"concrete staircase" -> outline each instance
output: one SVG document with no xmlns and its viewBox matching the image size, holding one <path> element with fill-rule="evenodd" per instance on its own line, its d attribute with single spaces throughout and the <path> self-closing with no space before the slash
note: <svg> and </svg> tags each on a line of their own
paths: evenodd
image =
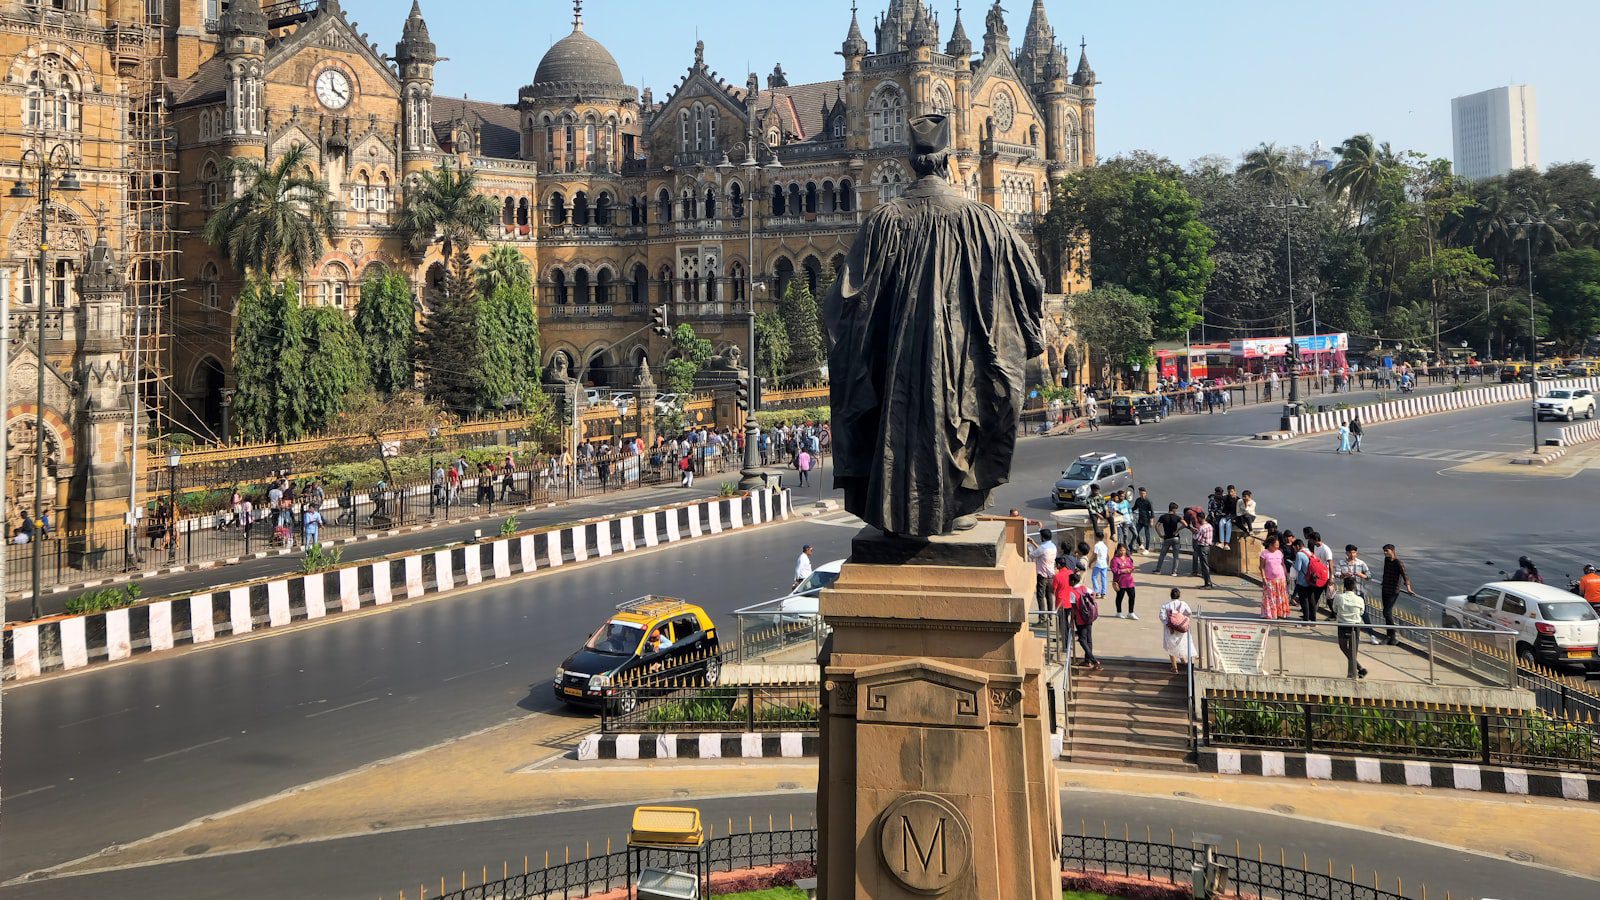
<svg viewBox="0 0 1600 900">
<path fill-rule="evenodd" d="M 1069 735 L 1063 757 L 1077 763 L 1174 771 L 1195 771 L 1195 766 L 1188 760 L 1187 681 L 1184 673 L 1172 674 L 1169 664 L 1151 661 L 1102 659 L 1104 670 L 1096 672 L 1075 668 L 1068 711 Z"/>
</svg>

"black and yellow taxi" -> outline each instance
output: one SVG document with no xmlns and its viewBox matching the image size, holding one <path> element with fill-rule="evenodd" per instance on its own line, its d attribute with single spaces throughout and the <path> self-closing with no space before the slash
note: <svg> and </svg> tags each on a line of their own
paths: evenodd
<svg viewBox="0 0 1600 900">
<path fill-rule="evenodd" d="M 670 672 L 673 677 L 699 677 L 707 683 L 715 683 L 720 673 L 717 630 L 709 615 L 699 606 L 677 598 L 648 595 L 618 605 L 615 613 L 593 633 L 583 647 L 568 657 L 554 673 L 553 690 L 556 699 L 572 705 L 598 707 L 618 693 L 617 685 L 656 672 Z"/>
<path fill-rule="evenodd" d="M 1163 419 L 1160 399 L 1154 395 L 1142 393 L 1116 394 L 1107 406 L 1107 421 L 1113 424 L 1128 424 L 1136 426 L 1146 422 L 1159 422 Z"/>
</svg>

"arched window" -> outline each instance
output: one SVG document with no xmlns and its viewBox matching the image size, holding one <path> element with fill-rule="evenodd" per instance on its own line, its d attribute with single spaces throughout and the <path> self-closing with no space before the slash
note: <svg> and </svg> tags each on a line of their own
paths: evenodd
<svg viewBox="0 0 1600 900">
<path fill-rule="evenodd" d="M 549 224 L 557 226 L 567 224 L 567 210 L 564 196 L 561 192 L 557 191 L 551 194 L 549 198 Z"/>
<path fill-rule="evenodd" d="M 203 167 L 201 177 L 203 188 L 204 206 L 209 209 L 220 205 L 221 199 L 221 185 L 219 179 L 219 169 L 213 161 L 207 161 Z"/>
<path fill-rule="evenodd" d="M 842 180 L 839 186 L 838 210 L 844 212 L 849 212 L 853 210 L 854 201 L 851 183 L 847 180 Z"/>
<path fill-rule="evenodd" d="M 373 211 L 385 215 L 389 210 L 391 191 L 390 177 L 385 173 L 380 175 L 377 181 L 373 186 L 372 207 Z"/>
<path fill-rule="evenodd" d="M 805 213 L 814 214 L 818 212 L 818 189 L 815 182 L 808 182 L 805 187 Z"/>
<path fill-rule="evenodd" d="M 516 224 L 516 219 L 517 211 L 515 198 L 510 197 L 506 197 L 502 207 L 502 225 L 508 228 Z"/>
<path fill-rule="evenodd" d="M 612 213 L 613 201 L 610 193 L 602 193 L 598 199 L 595 214 L 595 224 L 602 226 L 612 226 Z"/>
<path fill-rule="evenodd" d="M 879 190 L 880 202 L 886 202 L 900 196 L 905 191 L 907 178 L 904 172 L 897 164 L 887 163 L 879 167 L 876 180 Z"/>
<path fill-rule="evenodd" d="M 696 104 L 693 109 L 694 131 L 694 150 L 699 151 L 704 149 L 705 140 L 704 121 L 704 111 L 702 106 Z"/>
<path fill-rule="evenodd" d="M 941 115 L 948 114 L 952 107 L 952 103 L 950 94 L 944 83 L 940 82 L 934 88 L 932 99 L 933 113 Z"/>
<path fill-rule="evenodd" d="M 705 275 L 705 293 L 704 300 L 707 302 L 716 302 L 718 299 L 718 291 L 717 272 L 708 270 Z"/>
<path fill-rule="evenodd" d="M 217 265 L 213 262 L 208 261 L 201 272 L 202 300 L 207 309 L 220 309 L 220 273 Z"/>
<path fill-rule="evenodd" d="M 845 117 L 841 116 L 834 119 L 832 130 L 832 136 L 836 139 L 841 139 L 845 137 L 846 133 L 846 121 Z"/>
<path fill-rule="evenodd" d="M 837 211 L 837 195 L 834 184 L 830 181 L 825 181 L 822 185 L 821 189 L 820 204 L 820 211 L 827 213 L 831 213 Z"/>
<path fill-rule="evenodd" d="M 587 192 L 579 191 L 574 196 L 572 208 L 572 223 L 579 226 L 586 226 L 590 224 L 590 208 Z"/>
<path fill-rule="evenodd" d="M 524 228 L 530 225 L 530 204 L 528 198 L 524 197 L 518 199 L 515 216 L 515 224 Z"/>
<path fill-rule="evenodd" d="M 789 285 L 794 277 L 795 269 L 793 264 L 787 257 L 781 257 L 774 263 L 774 278 L 773 285 L 776 291 L 772 299 L 776 300 L 783 297 L 786 293 Z"/>
<path fill-rule="evenodd" d="M 815 255 L 806 257 L 802 265 L 805 275 L 807 286 L 814 297 L 821 287 L 822 265 L 819 259 Z"/>
<path fill-rule="evenodd" d="M 657 197 L 658 209 L 658 221 L 665 223 L 672 221 L 673 215 L 673 206 L 670 194 L 666 188 L 662 188 L 659 192 Z"/>
<path fill-rule="evenodd" d="M 574 272 L 573 284 L 576 304 L 581 306 L 589 304 L 591 300 L 590 291 L 590 276 L 588 270 L 583 268 L 579 268 Z"/>
<path fill-rule="evenodd" d="M 658 298 L 661 303 L 670 303 L 672 299 L 672 291 L 673 273 L 670 265 L 664 263 L 659 272 L 658 285 Z"/>
<path fill-rule="evenodd" d="M 685 188 L 681 193 L 680 199 L 681 213 L 681 218 L 686 221 L 695 219 L 695 197 Z"/>
<path fill-rule="evenodd" d="M 707 109 L 707 149 L 715 150 L 717 143 L 717 116 L 714 109 Z"/>
<path fill-rule="evenodd" d="M 887 84 L 879 88 L 875 94 L 870 106 L 871 118 L 870 142 L 873 147 L 894 146 L 904 143 L 905 105 L 904 96 L 897 85 Z"/>
<path fill-rule="evenodd" d="M 746 296 L 747 280 L 743 263 L 735 262 L 730 266 L 729 277 L 732 299 L 736 302 L 743 302 Z"/>
<path fill-rule="evenodd" d="M 713 220 L 717 217 L 716 196 L 714 189 L 708 188 L 706 191 L 704 201 L 704 218 L 708 220 Z"/>
<path fill-rule="evenodd" d="M 574 171 L 576 162 L 576 126 L 569 121 L 565 126 L 564 163 L 565 170 L 569 172 Z"/>
<path fill-rule="evenodd" d="M 596 292 L 596 303 L 607 306 L 613 302 L 613 293 L 614 277 L 612 271 L 608 268 L 602 268 L 598 274 Z"/>
<path fill-rule="evenodd" d="M 729 187 L 729 196 L 731 216 L 735 219 L 742 219 L 744 214 L 744 204 L 742 188 L 739 184 L 735 183 Z"/>
<path fill-rule="evenodd" d="M 791 215 L 800 215 L 804 209 L 800 185 L 796 184 L 789 185 L 788 207 Z"/>
<path fill-rule="evenodd" d="M 565 273 L 559 269 L 554 269 L 551 274 L 551 283 L 554 302 L 559 305 L 566 305 L 570 301 L 567 281 Z"/>
<path fill-rule="evenodd" d="M 357 177 L 352 185 L 352 210 L 359 212 L 365 212 L 368 204 L 369 183 L 370 179 L 362 172 Z"/>
<path fill-rule="evenodd" d="M 64 131 L 73 129 L 78 120 L 75 100 L 73 83 L 67 75 L 63 74 L 58 77 L 56 88 L 56 103 L 54 125 L 56 129 Z"/>
<path fill-rule="evenodd" d="M 648 272 L 643 264 L 636 264 L 633 270 L 633 280 L 631 296 L 632 304 L 641 305 L 645 303 L 647 299 L 649 280 Z"/>
<path fill-rule="evenodd" d="M 681 152 L 688 153 L 692 148 L 692 141 L 690 115 L 689 111 L 686 109 L 680 111 L 680 142 Z"/>
<path fill-rule="evenodd" d="M 784 191 L 781 185 L 774 185 L 772 195 L 771 216 L 782 216 L 787 214 L 787 208 Z"/>
<path fill-rule="evenodd" d="M 44 98 L 43 75 L 35 69 L 29 76 L 27 84 L 25 106 L 25 124 L 29 127 L 36 128 L 43 127 L 44 121 Z"/>
<path fill-rule="evenodd" d="M 346 307 L 349 275 L 348 271 L 341 263 L 330 263 L 323 271 L 325 304 L 342 310 Z"/>
</svg>

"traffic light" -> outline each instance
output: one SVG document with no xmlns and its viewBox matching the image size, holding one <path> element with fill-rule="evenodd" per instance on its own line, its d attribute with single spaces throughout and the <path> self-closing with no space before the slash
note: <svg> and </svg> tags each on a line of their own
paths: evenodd
<svg viewBox="0 0 1600 900">
<path fill-rule="evenodd" d="M 749 389 L 747 383 L 741 379 L 736 385 L 736 401 L 738 409 L 742 411 L 748 411 L 750 408 L 750 402 Z"/>
<path fill-rule="evenodd" d="M 654 333 L 663 337 L 670 336 L 671 330 L 668 324 L 668 308 L 665 304 L 652 308 L 651 328 Z"/>
</svg>

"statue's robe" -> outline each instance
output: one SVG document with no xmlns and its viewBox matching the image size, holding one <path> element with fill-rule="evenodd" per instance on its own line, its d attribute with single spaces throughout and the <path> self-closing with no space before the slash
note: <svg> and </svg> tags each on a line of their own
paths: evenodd
<svg viewBox="0 0 1600 900">
<path fill-rule="evenodd" d="M 1026 363 L 1042 353 L 1043 284 L 1033 252 L 997 212 L 956 192 L 942 176 L 921 177 L 901 198 L 875 209 L 861 228 L 823 309 L 833 343 L 829 356 L 835 485 L 844 491 L 846 510 L 884 531 L 907 537 L 951 533 L 955 519 L 982 511 L 992 489 L 1008 481 L 1024 401 Z"/>
</svg>

